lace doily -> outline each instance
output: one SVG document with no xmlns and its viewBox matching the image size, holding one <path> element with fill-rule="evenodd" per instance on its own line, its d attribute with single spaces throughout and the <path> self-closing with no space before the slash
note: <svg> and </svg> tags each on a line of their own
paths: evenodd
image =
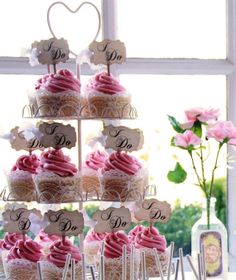
<svg viewBox="0 0 236 280">
<path fill-rule="evenodd" d="M 43 117 L 47 116 L 54 117 L 67 117 L 78 116 L 80 111 L 81 103 L 79 93 L 74 91 L 70 91 L 62 92 L 54 94 L 51 93 L 46 91 L 39 91 L 36 95 L 37 102 L 38 108 L 38 112 L 42 118 Z"/>
<path fill-rule="evenodd" d="M 38 201 L 44 203 L 57 203 L 70 202 L 83 201 L 82 195 L 81 180 L 81 176 L 79 172 L 76 176 L 66 177 L 61 177 L 55 174 L 48 172 L 42 172 L 37 175 L 33 176 L 33 177 L 38 195 Z"/>
<path fill-rule="evenodd" d="M 63 275 L 63 268 L 59 268 L 55 265 L 47 261 L 41 261 L 40 263 L 43 276 L 43 279 L 46 280 L 61 280 Z M 80 262 L 75 265 L 75 279 L 82 279 L 82 267 L 81 262 Z M 66 280 L 71 280 L 71 268 L 69 268 L 68 271 Z"/>
<path fill-rule="evenodd" d="M 38 280 L 37 275 L 37 268 L 36 264 L 27 260 L 23 259 L 13 259 L 15 260 L 7 261 L 3 261 L 4 269 L 6 277 L 7 280 Z"/>
<path fill-rule="evenodd" d="M 105 279 L 116 280 L 120 280 L 122 275 L 122 258 L 105 258 L 104 261 L 104 267 Z M 140 255 L 138 251 L 136 251 L 134 255 L 134 279 L 139 279 L 140 259 Z M 130 258 L 131 257 L 127 256 L 126 267 L 126 280 L 130 280 Z M 99 272 L 99 261 L 97 258 L 96 263 L 97 269 Z"/>
</svg>

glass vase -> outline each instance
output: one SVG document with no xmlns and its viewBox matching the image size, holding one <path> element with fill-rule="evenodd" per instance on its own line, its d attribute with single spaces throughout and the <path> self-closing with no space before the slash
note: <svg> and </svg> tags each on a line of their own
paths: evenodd
<svg viewBox="0 0 236 280">
<path fill-rule="evenodd" d="M 206 207 L 207 203 L 203 204 L 202 214 L 201 218 L 194 224 L 192 228 L 191 241 L 191 252 L 193 260 L 196 265 L 197 261 L 197 254 L 201 252 L 201 247 L 204 246 L 205 256 L 205 263 L 207 279 L 219 279 L 226 280 L 228 273 L 228 253 L 227 236 L 227 232 L 225 227 L 223 223 L 216 217 L 215 212 L 215 198 L 211 198 L 210 205 L 209 204 L 210 210 L 210 224 L 208 229 L 207 220 L 207 211 Z"/>
</svg>

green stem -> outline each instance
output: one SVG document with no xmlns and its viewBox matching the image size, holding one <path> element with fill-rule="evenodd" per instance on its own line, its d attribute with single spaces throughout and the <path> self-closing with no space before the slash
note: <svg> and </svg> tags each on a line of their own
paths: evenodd
<svg viewBox="0 0 236 280">
<path fill-rule="evenodd" d="M 220 142 L 218 147 L 218 151 L 217 152 L 215 161 L 214 166 L 212 171 L 211 180 L 210 186 L 209 197 L 213 196 L 212 195 L 213 187 L 214 183 L 215 171 L 217 168 L 219 155 L 220 153 L 220 151 L 223 145 L 224 144 Z"/>
<path fill-rule="evenodd" d="M 202 189 L 206 196 L 207 198 L 207 194 L 206 189 L 204 186 L 200 176 L 197 171 L 197 170 L 194 160 L 193 156 L 192 151 L 188 151 L 191 158 L 192 166 L 196 175 L 198 182 L 199 185 L 201 189 Z"/>
<path fill-rule="evenodd" d="M 200 146 L 200 160 L 201 164 L 202 178 L 202 183 L 204 190 L 205 195 L 207 191 L 206 188 L 206 179 L 205 174 L 204 163 L 203 154 L 202 143 Z"/>
</svg>

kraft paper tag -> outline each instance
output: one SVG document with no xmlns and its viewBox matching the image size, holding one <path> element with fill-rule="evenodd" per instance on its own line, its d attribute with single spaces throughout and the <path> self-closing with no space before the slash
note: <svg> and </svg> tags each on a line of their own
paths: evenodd
<svg viewBox="0 0 236 280">
<path fill-rule="evenodd" d="M 124 43 L 118 40 L 114 41 L 107 39 L 106 39 L 101 42 L 94 41 L 90 44 L 89 48 L 92 53 L 93 51 L 93 55 L 91 57 L 91 63 L 95 64 L 95 65 L 99 64 L 110 65 L 116 63 L 116 64 L 120 64 L 124 62 L 126 58 L 126 49 Z"/>
<path fill-rule="evenodd" d="M 28 232 L 30 229 L 32 223 L 31 219 L 32 219 L 31 215 L 35 215 L 41 218 L 41 213 L 39 210 L 35 209 L 31 209 L 29 210 L 25 208 L 18 208 L 14 210 L 12 209 L 7 209 L 2 215 L 5 222 L 4 227 L 3 225 L 4 231 L 5 231 L 9 233 L 20 233 L 24 234 Z"/>
<path fill-rule="evenodd" d="M 99 210 L 94 213 L 93 218 L 97 222 L 95 226 L 94 230 L 99 233 L 104 232 L 116 232 L 120 230 L 124 230 L 128 229 L 131 223 L 131 214 L 128 208 L 126 208 L 122 206 L 121 208 L 117 208 L 111 207 L 105 210 Z"/>
<path fill-rule="evenodd" d="M 70 211 L 62 209 L 58 211 L 55 211 L 49 210 L 44 216 L 46 220 L 49 224 L 45 227 L 44 231 L 49 234 L 51 235 L 53 234 L 61 236 L 76 236 L 83 232 L 84 225 L 84 219 L 82 213 L 78 212 L 77 210 L 73 211 Z"/>
<path fill-rule="evenodd" d="M 139 221 L 147 221 L 151 223 L 159 222 L 164 223 L 165 223 L 170 219 L 171 211 L 171 206 L 165 201 L 161 202 L 156 199 L 145 199 L 145 200 L 141 202 L 138 204 L 138 208 L 134 213 L 134 217 Z"/>
<path fill-rule="evenodd" d="M 13 128 L 10 133 L 11 133 L 10 139 L 11 147 L 17 151 L 22 150 L 30 151 L 37 150 L 41 150 L 44 148 L 42 143 L 41 142 L 36 136 L 32 134 L 32 138 L 27 140 L 24 134 L 25 131 L 23 130 L 19 130 L 19 126 L 18 126 L 14 128 Z"/>
<path fill-rule="evenodd" d="M 63 148 L 65 147 L 70 149 L 71 148 L 75 146 L 76 140 L 76 135 L 75 128 L 70 125 L 65 125 L 61 123 L 54 122 L 52 123 L 48 123 L 44 122 L 39 124 L 39 129 L 43 136 L 40 140 L 44 147 L 52 147 L 56 149 Z"/>
<path fill-rule="evenodd" d="M 59 39 L 53 38 L 51 38 L 47 40 L 42 40 L 39 42 L 37 41 L 33 43 L 31 47 L 37 49 L 38 59 L 39 63 L 48 65 L 51 64 L 57 64 L 61 62 L 65 63 L 69 58 L 69 47 L 67 42 L 64 38 Z"/>
<path fill-rule="evenodd" d="M 138 150 L 142 148 L 144 142 L 144 138 L 143 133 L 140 129 L 132 129 L 124 126 L 120 126 L 116 127 L 112 125 L 108 125 L 110 126 L 105 126 L 103 130 L 103 135 L 107 136 L 105 149 L 106 148 L 110 148 L 117 151 L 121 151 L 121 150 L 130 152 L 133 151 Z"/>
</svg>

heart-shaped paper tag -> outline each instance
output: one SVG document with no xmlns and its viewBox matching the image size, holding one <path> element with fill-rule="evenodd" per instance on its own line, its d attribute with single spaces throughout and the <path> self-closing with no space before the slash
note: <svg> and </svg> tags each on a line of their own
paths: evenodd
<svg viewBox="0 0 236 280">
<path fill-rule="evenodd" d="M 69 43 L 70 49 L 70 53 L 76 57 L 80 51 L 77 50 L 81 50 L 87 48 L 89 44 L 93 41 L 97 39 L 100 30 L 101 24 L 101 16 L 99 11 L 97 7 L 92 3 L 87 1 L 82 3 L 74 10 L 69 7 L 64 3 L 59 1 L 60 2 L 56 2 L 49 6 L 47 13 L 47 21 L 49 29 L 53 37 L 57 38 L 62 37 L 66 38 Z M 92 6 L 95 10 L 97 14 L 98 18 L 98 24 L 95 35 L 91 41 L 90 32 L 92 32 L 91 26 L 92 26 L 91 21 L 91 17 L 85 14 L 83 18 L 81 14 L 80 21 L 76 23 L 72 23 L 72 19 L 71 14 L 73 15 L 80 11 L 82 7 L 85 7 L 86 5 Z M 57 18 L 61 21 L 54 23 L 52 28 L 51 15 L 52 8 L 61 6 L 60 14 L 57 13 Z M 73 38 L 78 38 L 79 45 L 77 46 L 73 44 Z M 66 17 L 65 9 L 70 13 L 70 17 Z M 81 37 L 84 38 L 86 43 L 84 44 L 81 43 Z M 65 32 L 67 34 L 61 34 Z M 60 29 L 60 35 L 58 34 L 59 32 Z M 85 23 L 87 19 L 87 24 Z M 89 28 L 91 31 L 88 31 Z"/>
</svg>

